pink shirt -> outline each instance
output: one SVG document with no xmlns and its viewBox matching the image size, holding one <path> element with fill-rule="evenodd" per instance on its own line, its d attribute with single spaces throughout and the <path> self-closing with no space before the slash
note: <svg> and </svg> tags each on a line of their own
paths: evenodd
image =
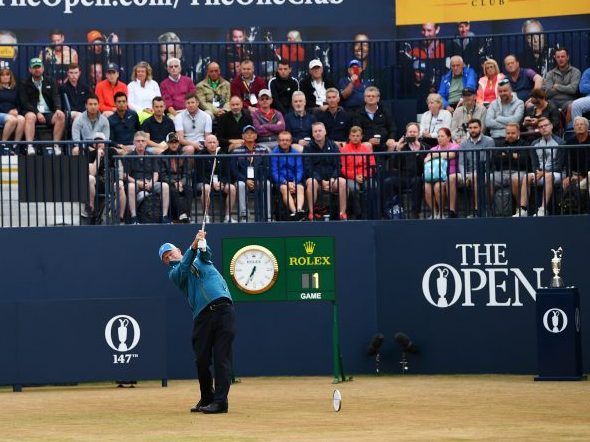
<svg viewBox="0 0 590 442">
<path fill-rule="evenodd" d="M 176 110 L 181 110 L 185 109 L 185 98 L 187 93 L 193 92 L 197 89 L 189 77 L 181 75 L 178 81 L 176 82 L 172 80 L 168 77 L 161 82 L 160 87 L 161 93 L 165 103 L 166 109 L 172 107 Z"/>
<path fill-rule="evenodd" d="M 443 148 L 439 145 L 435 146 L 429 150 L 433 151 L 448 151 L 457 150 L 461 147 L 457 144 L 453 143 L 449 143 L 446 148 Z M 449 160 L 448 161 L 448 173 L 449 175 L 455 173 L 457 173 L 457 156 L 455 156 L 455 157 Z"/>
</svg>

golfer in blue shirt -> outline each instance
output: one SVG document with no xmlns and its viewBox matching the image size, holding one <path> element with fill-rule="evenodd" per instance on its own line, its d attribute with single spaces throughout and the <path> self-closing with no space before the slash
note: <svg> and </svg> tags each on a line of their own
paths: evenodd
<svg viewBox="0 0 590 442">
<path fill-rule="evenodd" d="M 191 412 L 216 413 L 226 413 L 228 409 L 228 395 L 231 382 L 232 362 L 232 347 L 235 334 L 235 311 L 226 281 L 213 264 L 211 257 L 211 251 L 206 242 L 206 232 L 200 229 L 189 249 L 183 255 L 177 247 L 169 243 L 163 244 L 159 250 L 159 256 L 163 263 L 169 266 L 168 275 L 170 279 L 186 296 L 194 318 L 192 341 L 195 354 L 201 397 L 195 406 L 191 408 Z M 214 364 L 215 389 L 213 387 L 213 377 L 211 373 L 212 357 Z"/>
</svg>

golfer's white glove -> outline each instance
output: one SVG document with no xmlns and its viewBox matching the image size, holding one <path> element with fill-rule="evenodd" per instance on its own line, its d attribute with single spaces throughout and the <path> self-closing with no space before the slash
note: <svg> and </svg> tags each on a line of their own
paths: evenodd
<svg viewBox="0 0 590 442">
<path fill-rule="evenodd" d="M 198 248 L 202 250 L 202 251 L 206 251 L 207 247 L 207 243 L 206 239 L 202 239 L 198 241 Z"/>
</svg>

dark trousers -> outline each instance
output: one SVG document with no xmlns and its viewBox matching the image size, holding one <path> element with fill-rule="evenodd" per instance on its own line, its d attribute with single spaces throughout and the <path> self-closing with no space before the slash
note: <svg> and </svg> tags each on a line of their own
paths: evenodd
<svg viewBox="0 0 590 442">
<path fill-rule="evenodd" d="M 181 214 L 186 213 L 189 217 L 191 208 L 193 195 L 191 187 L 186 184 L 182 192 L 179 192 L 176 187 L 173 183 L 169 184 L 170 192 L 170 203 L 171 213 L 172 219 L 176 220 Z"/>
<path fill-rule="evenodd" d="M 231 382 L 232 370 L 232 349 L 235 332 L 235 326 L 234 322 L 235 314 L 233 305 L 229 304 L 218 306 L 212 311 L 208 306 L 200 313 L 194 321 L 192 343 L 196 358 L 196 365 L 200 387 L 202 404 L 206 405 L 212 402 L 226 405 Z M 215 383 L 215 388 L 213 388 L 213 376 L 211 370 L 212 362 L 214 371 Z"/>
</svg>

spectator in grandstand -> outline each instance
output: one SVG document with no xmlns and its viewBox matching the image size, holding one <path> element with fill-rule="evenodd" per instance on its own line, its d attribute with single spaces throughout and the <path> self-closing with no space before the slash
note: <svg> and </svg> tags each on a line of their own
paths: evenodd
<svg viewBox="0 0 590 442">
<path fill-rule="evenodd" d="M 384 206 L 387 206 L 396 195 L 399 201 L 399 196 L 403 190 L 410 190 L 411 195 L 411 210 L 410 217 L 415 219 L 419 218 L 423 195 L 423 180 L 424 158 L 429 147 L 420 140 L 420 125 L 416 122 L 411 122 L 406 125 L 405 134 L 401 137 L 397 145 L 394 149 L 388 149 L 388 151 L 411 152 L 415 154 L 394 155 L 388 158 L 385 167 L 385 177 L 383 185 L 383 194 Z"/>
<path fill-rule="evenodd" d="M 404 96 L 415 98 L 417 102 L 417 114 L 425 113 L 428 109 L 427 104 L 427 98 L 430 93 L 436 92 L 436 88 L 432 84 L 431 80 L 427 75 L 425 61 L 415 60 L 412 63 L 411 81 L 406 90 L 406 94 L 402 90 L 402 96 Z"/>
<path fill-rule="evenodd" d="M 11 149 L 5 143 L 14 133 L 14 141 L 21 141 L 24 133 L 25 117 L 19 114 L 18 109 L 19 104 L 18 89 L 18 84 L 13 72 L 9 67 L 0 67 L 0 126 L 3 126 L 2 133 L 2 145 L 3 154 L 10 153 Z"/>
<path fill-rule="evenodd" d="M 369 62 L 370 48 L 370 41 L 368 35 L 364 33 L 359 33 L 354 36 L 353 58 L 360 61 L 363 71 L 363 77 L 369 85 L 383 84 L 385 87 L 385 79 L 379 82 L 378 73 Z"/>
<path fill-rule="evenodd" d="M 314 59 L 309 62 L 309 74 L 301 81 L 299 86 L 301 91 L 306 95 L 306 107 L 315 111 L 324 111 L 327 109 L 326 100 L 326 93 L 329 88 L 336 88 L 335 83 L 326 75 L 322 62 L 318 59 Z"/>
<path fill-rule="evenodd" d="M 544 78 L 543 88 L 546 90 L 549 101 L 559 109 L 565 110 L 570 103 L 577 98 L 578 91 L 581 75 L 580 70 L 570 65 L 569 60 L 569 53 L 567 49 L 562 47 L 555 51 L 555 61 L 556 67 L 549 71 Z"/>
<path fill-rule="evenodd" d="M 339 90 L 333 87 L 327 89 L 326 94 L 327 109 L 325 111 L 317 113 L 317 117 L 318 121 L 322 122 L 326 128 L 328 138 L 336 142 L 341 148 L 346 141 L 352 125 L 352 119 L 349 113 L 344 110 L 340 105 L 340 95 Z"/>
<path fill-rule="evenodd" d="M 153 71 L 153 78 L 160 84 L 170 75 L 169 62 L 172 58 L 178 61 L 179 68 L 173 72 L 180 74 L 184 77 L 188 77 L 192 83 L 196 79 L 198 74 L 189 61 L 184 56 L 180 37 L 174 32 L 166 32 L 158 36 L 159 50 L 159 56 L 158 61 Z M 180 100 L 183 105 L 185 94 L 191 91 L 186 91 Z"/>
<path fill-rule="evenodd" d="M 443 97 L 443 105 L 446 110 L 453 112 L 456 107 L 461 104 L 461 91 L 466 88 L 477 89 L 477 78 L 475 72 L 472 68 L 465 66 L 463 60 L 460 56 L 453 56 L 450 60 L 450 69 L 441 79 L 438 93 Z"/>
<path fill-rule="evenodd" d="M 305 60 L 305 49 L 301 42 L 303 41 L 299 30 L 290 30 L 287 34 L 287 38 L 288 44 L 283 44 L 276 48 L 275 52 L 279 61 L 279 62 L 284 61 L 288 63 L 303 63 Z M 282 112 L 284 110 L 278 109 Z"/>
<path fill-rule="evenodd" d="M 64 109 L 70 112 L 71 119 L 74 120 L 85 110 L 86 98 L 88 95 L 92 93 L 87 85 L 80 81 L 80 69 L 77 63 L 71 63 L 67 69 L 67 77 L 60 87 L 60 94 L 65 97 Z"/>
<path fill-rule="evenodd" d="M 111 63 L 115 63 L 120 60 L 122 55 L 121 46 L 118 45 L 119 39 L 118 34 L 111 33 L 107 36 L 97 29 L 87 32 L 87 41 L 92 44 L 87 47 L 88 72 L 89 72 L 94 85 L 98 84 L 102 79 L 103 70 Z"/>
<path fill-rule="evenodd" d="M 219 64 L 215 62 L 210 62 L 207 67 L 207 75 L 202 81 L 197 84 L 196 89 L 197 96 L 200 104 L 200 109 L 206 112 L 211 116 L 213 120 L 217 119 L 230 110 L 229 102 L 230 98 L 230 83 L 222 77 Z"/>
<path fill-rule="evenodd" d="M 499 147 L 507 147 L 507 150 L 493 150 L 491 165 L 494 172 L 494 182 L 505 181 L 505 171 L 511 171 L 511 186 L 513 198 L 516 202 L 520 202 L 520 192 L 522 180 L 526 180 L 527 174 L 532 171 L 529 151 L 523 151 L 513 149 L 529 145 L 528 143 L 520 137 L 520 126 L 516 123 L 508 123 L 506 126 L 506 136 L 503 142 Z M 498 176 L 498 171 L 504 172 Z"/>
<path fill-rule="evenodd" d="M 190 167 L 189 160 L 184 158 L 177 158 L 182 154 L 178 137 L 173 130 L 165 136 L 166 149 L 160 154 L 166 157 L 160 160 L 160 180 L 168 185 L 170 196 L 170 216 L 172 220 L 182 223 L 189 223 L 193 196 L 192 185 L 190 178 Z"/>
<path fill-rule="evenodd" d="M 173 118 L 179 112 L 185 109 L 185 98 L 188 93 L 195 92 L 196 90 L 195 86 L 189 77 L 181 74 L 181 62 L 179 58 L 172 57 L 167 60 L 167 68 L 168 76 L 163 79 L 160 84 L 160 89 L 165 102 L 166 110 Z"/>
<path fill-rule="evenodd" d="M 247 221 L 248 217 L 247 196 L 247 192 L 253 192 L 256 198 L 255 215 L 255 221 L 271 221 L 271 188 L 268 173 L 268 148 L 257 144 L 257 130 L 255 126 L 246 126 L 243 130 L 243 145 L 233 150 L 232 153 L 237 156 L 231 160 L 231 175 L 233 180 L 235 180 L 238 191 L 238 209 L 240 222 Z"/>
<path fill-rule="evenodd" d="M 338 156 L 334 155 L 319 156 L 315 155 L 307 155 L 304 160 L 304 165 L 306 180 L 306 198 L 309 211 L 308 218 L 310 221 L 315 219 L 315 206 L 318 196 L 318 190 L 328 193 L 338 194 L 339 206 L 339 220 L 347 220 L 347 193 L 346 180 L 340 176 L 340 161 Z M 312 125 L 312 140 L 304 149 L 304 153 L 308 154 L 319 153 L 339 153 L 339 148 L 333 141 L 327 138 L 327 133 L 323 123 L 317 122 Z"/>
<path fill-rule="evenodd" d="M 363 141 L 368 142 L 372 145 L 373 151 L 382 152 L 394 148 L 397 144 L 395 140 L 397 130 L 394 119 L 391 115 L 380 103 L 380 92 L 378 88 L 371 86 L 365 90 L 364 97 L 364 107 L 353 116 L 353 125 L 361 127 L 363 134 Z"/>
<path fill-rule="evenodd" d="M 119 80 L 119 74 L 120 70 L 118 65 L 114 63 L 111 63 L 107 65 L 106 79 L 99 82 L 96 86 L 95 93 L 99 100 L 99 109 L 106 118 L 110 117 L 116 111 L 115 98 L 115 94 L 119 92 L 124 93 L 126 97 L 128 93 L 128 89 L 126 84 Z"/>
<path fill-rule="evenodd" d="M 536 216 L 545 216 L 547 213 L 547 207 L 553 194 L 554 187 L 562 183 L 565 156 L 564 149 L 560 147 L 565 141 L 553 133 L 553 126 L 548 118 L 543 117 L 538 120 L 538 126 L 541 137 L 532 142 L 531 146 L 536 148 L 531 153 L 531 160 L 534 172 L 527 174 L 526 178 L 522 180 L 520 207 L 514 216 L 516 217 L 528 215 L 527 209 L 529 196 L 529 186 L 533 185 L 543 187 L 542 203 L 536 212 Z"/>
<path fill-rule="evenodd" d="M 116 109 L 115 113 L 108 117 L 110 129 L 110 136 L 112 144 L 119 150 L 120 154 L 133 150 L 134 144 L 134 135 L 140 128 L 139 120 L 136 112 L 128 108 L 127 101 L 127 95 L 123 92 L 116 92 L 114 98 Z M 146 145 L 149 138 L 150 137 L 146 137 Z"/>
<path fill-rule="evenodd" d="M 512 54 L 505 57 L 504 62 L 505 71 L 510 82 L 512 89 L 516 93 L 518 98 L 525 102 L 529 99 L 530 93 L 533 89 L 538 89 L 542 88 L 544 78 L 532 69 L 528 68 L 521 68 L 520 63 L 516 56 Z"/>
<path fill-rule="evenodd" d="M 161 92 L 158 83 L 152 79 L 152 69 L 149 63 L 142 61 L 134 66 L 132 74 L 132 80 L 128 85 L 128 107 L 137 113 L 141 124 L 153 114 L 152 101 L 154 97 L 161 96 Z"/>
<path fill-rule="evenodd" d="M 361 198 L 365 198 L 365 203 L 368 203 L 369 194 L 376 190 L 376 186 L 373 180 L 376 170 L 375 156 L 372 153 L 372 148 L 367 144 L 362 142 L 363 135 L 361 127 L 353 126 L 350 131 L 349 140 L 340 150 L 343 155 L 341 157 L 341 175 L 346 181 L 348 196 L 350 203 L 349 213 L 352 217 L 358 219 L 367 218 L 369 214 L 366 207 L 363 208 Z M 358 155 L 363 153 L 368 155 Z"/>
<path fill-rule="evenodd" d="M 432 93 L 427 98 L 428 111 L 422 114 L 420 122 L 420 135 L 423 141 L 430 146 L 435 146 L 438 142 L 436 135 L 441 127 L 451 128 L 452 116 L 451 112 L 443 108 L 443 100 L 440 94 Z"/>
<path fill-rule="evenodd" d="M 204 141 L 206 136 L 212 133 L 212 120 L 209 114 L 199 109 L 199 101 L 195 91 L 186 95 L 185 104 L 186 109 L 176 115 L 174 119 L 175 128 L 179 138 L 183 153 L 187 155 L 191 155 L 196 151 L 200 151 L 204 146 Z"/>
<path fill-rule="evenodd" d="M 54 79 L 48 76 L 44 75 L 44 68 L 41 59 L 36 57 L 29 60 L 29 71 L 30 75 L 24 81 L 19 89 L 19 93 L 20 111 L 25 115 L 25 123 L 24 132 L 26 141 L 33 141 L 35 137 L 35 129 L 37 124 L 53 126 L 53 141 L 60 141 L 63 136 L 65 128 L 65 115 L 62 109 L 61 98 L 59 94 L 58 86 Z M 62 150 L 59 144 L 55 143 L 52 150 L 47 149 L 45 153 L 57 155 L 61 155 Z M 36 154 L 36 149 L 31 143 L 27 147 L 27 154 L 32 155 Z"/>
<path fill-rule="evenodd" d="M 522 124 L 524 132 L 520 135 L 527 139 L 536 138 L 539 136 L 538 125 L 539 118 L 545 117 L 550 120 L 554 128 L 560 128 L 560 115 L 558 110 L 552 103 L 548 101 L 546 92 L 542 89 L 533 89 L 530 96 L 530 103 L 531 105 L 525 108 L 525 116 Z"/>
<path fill-rule="evenodd" d="M 573 122 L 579 116 L 583 116 L 586 114 L 590 113 L 590 68 L 587 68 L 583 73 L 580 80 L 579 87 L 579 91 L 582 97 L 577 99 L 572 102 L 571 107 L 571 118 Z"/>
<path fill-rule="evenodd" d="M 426 168 L 430 169 L 431 180 L 425 182 L 424 187 L 425 199 L 427 206 L 431 209 L 433 218 L 438 219 L 443 218 L 444 209 L 448 193 L 447 182 L 447 177 L 457 173 L 458 169 L 457 160 L 457 151 L 460 146 L 452 142 L 451 133 L 448 128 L 442 128 L 438 130 L 438 145 L 431 148 L 429 152 L 424 158 L 424 172 L 426 177 Z M 451 207 L 455 213 L 455 207 Z"/>
<path fill-rule="evenodd" d="M 170 147 L 166 140 L 167 137 L 170 133 L 175 131 L 175 126 L 173 121 L 169 116 L 165 114 L 165 103 L 162 97 L 156 96 L 152 101 L 153 115 L 146 119 L 141 126 L 141 130 L 147 133 L 149 136 L 147 144 L 147 150 L 153 154 L 160 154 L 166 149 Z"/>
<path fill-rule="evenodd" d="M 256 59 L 252 45 L 246 44 L 246 35 L 244 29 L 240 28 L 231 28 L 228 34 L 228 40 L 229 42 L 226 46 L 226 56 L 228 72 L 232 78 L 241 74 L 241 65 L 244 60 L 249 60 Z M 233 90 L 231 95 L 234 95 Z M 241 96 L 243 95 L 239 94 L 237 95 Z"/>
<path fill-rule="evenodd" d="M 510 83 L 508 79 L 504 79 L 498 83 L 498 98 L 491 103 L 487 110 L 485 120 L 485 125 L 490 131 L 491 137 L 495 139 L 496 144 L 501 144 L 501 139 L 505 137 L 505 132 L 506 124 L 511 122 L 519 124 L 522 122 L 524 114 L 524 103 L 512 91 Z"/>
<path fill-rule="evenodd" d="M 89 164 L 89 202 L 80 215 L 91 218 L 95 216 L 96 202 L 96 197 L 97 193 L 101 194 L 105 192 L 105 151 L 107 147 L 104 142 L 108 138 L 104 133 L 96 132 L 91 137 L 96 142 L 89 146 L 88 158 Z M 118 208 L 119 222 L 123 224 L 126 207 L 126 196 L 123 179 L 123 167 L 121 161 L 113 157 L 119 153 L 114 149 L 108 146 L 109 152 L 108 151 L 109 169 L 114 172 L 113 178 L 116 182 L 116 186 L 115 190 L 118 200 Z M 110 186 L 115 186 L 112 182 Z"/>
<path fill-rule="evenodd" d="M 259 92 L 258 99 L 258 108 L 251 114 L 253 122 L 253 126 L 256 128 L 258 145 L 264 146 L 270 151 L 276 144 L 278 134 L 285 129 L 285 123 L 283 115 L 278 111 L 271 108 L 272 100 L 271 92 L 267 89 L 263 89 Z"/>
<path fill-rule="evenodd" d="M 481 121 L 477 119 L 471 119 L 468 123 L 468 130 L 469 136 L 460 144 L 459 161 L 459 167 L 457 173 L 451 173 L 448 178 L 449 184 L 449 217 L 452 218 L 456 217 L 457 190 L 459 185 L 464 185 L 467 189 L 471 187 L 475 213 L 478 209 L 478 166 L 485 163 L 487 154 L 486 150 L 495 147 L 495 143 L 492 138 L 483 134 Z M 477 152 L 480 150 L 484 152 Z"/>
<path fill-rule="evenodd" d="M 271 92 L 273 99 L 273 103 L 272 107 L 285 115 L 291 110 L 291 98 L 294 92 L 299 90 L 299 83 L 297 79 L 291 76 L 292 68 L 287 59 L 281 59 L 278 65 L 276 75 L 270 79 L 268 88 Z"/>
<path fill-rule="evenodd" d="M 440 31 L 440 26 L 436 23 L 424 23 L 421 27 L 421 34 L 424 39 L 420 41 L 406 53 L 410 60 L 418 60 L 425 62 L 428 71 L 433 73 L 432 77 L 435 84 L 439 84 L 442 73 L 448 64 L 448 54 L 444 42 L 438 39 L 438 35 Z"/>
<path fill-rule="evenodd" d="M 288 131 L 281 131 L 278 136 L 278 144 L 271 152 L 276 155 L 281 154 L 285 155 L 271 157 L 271 176 L 274 186 L 278 188 L 281 195 L 284 206 L 289 210 L 289 220 L 295 220 L 299 221 L 305 219 L 305 214 L 303 207 L 305 201 L 303 181 L 304 173 L 303 161 L 301 157 L 299 149 L 293 147 L 293 139 L 291 135 Z"/>
<path fill-rule="evenodd" d="M 552 55 L 555 50 L 547 46 L 543 27 L 540 21 L 536 19 L 527 19 L 522 26 L 522 32 L 525 36 L 525 46 L 524 50 L 518 57 L 523 67 L 531 68 L 542 76 L 545 76 L 553 64 Z"/>
<path fill-rule="evenodd" d="M 478 82 L 477 97 L 477 103 L 482 104 L 487 107 L 489 104 L 497 98 L 497 91 L 499 82 L 506 77 L 500 71 L 497 62 L 492 59 L 487 59 L 483 64 L 484 76 L 481 77 Z"/>
<path fill-rule="evenodd" d="M 252 118 L 249 112 L 243 108 L 243 102 L 240 96 L 232 96 L 229 102 L 230 108 L 230 112 L 225 113 L 218 121 L 217 134 L 219 141 L 224 153 L 230 152 L 237 147 L 241 146 L 243 143 L 242 135 L 244 127 L 253 124 Z"/>
<path fill-rule="evenodd" d="M 168 215 L 170 197 L 169 184 L 160 181 L 160 172 L 158 161 L 149 158 L 150 154 L 146 150 L 148 136 L 144 131 L 139 131 L 134 134 L 133 142 L 135 149 L 128 154 L 129 159 L 125 164 L 125 177 L 127 180 L 127 190 L 130 215 L 130 224 L 139 224 L 136 206 L 152 193 L 160 194 L 162 200 L 162 223 L 166 224 L 170 223 Z"/>
<path fill-rule="evenodd" d="M 573 125 L 574 133 L 566 141 L 566 145 L 585 145 L 585 148 L 569 149 L 568 156 L 568 160 L 565 165 L 567 175 L 563 177 L 562 186 L 565 191 L 572 185 L 576 185 L 583 189 L 588 190 L 588 184 L 590 181 L 590 144 L 589 121 L 584 117 L 579 116 L 574 119 Z"/>
<path fill-rule="evenodd" d="M 15 62 L 18 55 L 18 40 L 16 35 L 14 32 L 7 30 L 0 30 L 0 45 L 2 45 L 0 48 L 0 68 L 4 68 L 7 67 L 12 69 L 16 69 Z M 16 46 L 8 46 L 12 44 Z"/>
<path fill-rule="evenodd" d="M 301 146 L 305 146 L 311 138 L 311 128 L 313 123 L 317 121 L 316 117 L 311 113 L 306 111 L 306 101 L 305 94 L 300 91 L 295 91 L 292 96 L 292 110 L 284 116 L 286 130 L 290 132 L 294 141 Z"/>
<path fill-rule="evenodd" d="M 423 38 L 420 42 L 419 46 L 412 48 L 411 55 L 414 59 L 425 60 L 444 59 L 446 56 L 446 49 L 444 43 L 437 38 L 440 31 L 440 26 L 436 23 L 425 23 L 421 25 L 421 34 Z"/>
<path fill-rule="evenodd" d="M 348 66 L 348 76 L 341 78 L 338 84 L 342 101 L 341 100 L 342 105 L 347 111 L 352 112 L 358 111 L 363 108 L 365 90 L 370 86 L 367 80 L 364 79 L 362 66 L 359 60 L 354 59 L 349 61 Z"/>
<path fill-rule="evenodd" d="M 261 90 L 266 89 L 266 83 L 264 79 L 255 75 L 254 72 L 254 63 L 250 60 L 245 60 L 241 62 L 241 74 L 236 76 L 231 83 L 231 96 L 236 95 L 242 97 L 243 103 L 245 107 L 249 108 L 250 112 L 252 113 L 256 110 L 255 106 L 259 103 L 257 97 Z"/>
<path fill-rule="evenodd" d="M 38 57 L 44 61 L 45 67 L 49 75 L 53 77 L 61 84 L 65 79 L 68 67 L 71 63 L 78 63 L 78 54 L 76 50 L 64 44 L 65 38 L 64 31 L 57 29 L 52 29 L 49 34 L 51 45 L 46 47 L 40 52 Z"/>
<path fill-rule="evenodd" d="M 72 126 L 72 141 L 84 141 L 93 140 L 93 136 L 96 132 L 100 132 L 102 134 L 108 139 L 110 138 L 110 128 L 108 119 L 100 114 L 98 99 L 93 93 L 86 96 L 85 107 L 86 110 L 75 120 Z M 72 149 L 72 155 L 79 155 L 79 145 L 75 145 Z"/>
<path fill-rule="evenodd" d="M 478 119 L 482 124 L 482 133 L 485 133 L 485 127 L 484 123 L 487 110 L 483 105 L 477 104 L 475 97 L 475 90 L 468 88 L 464 88 L 462 92 L 462 105 L 458 106 L 455 110 L 452 117 L 451 128 L 452 137 L 455 142 L 459 144 L 468 137 L 467 129 L 469 120 Z"/>
<path fill-rule="evenodd" d="M 196 184 L 197 190 L 201 192 L 202 208 L 210 207 L 211 192 L 220 192 L 224 194 L 225 212 L 224 222 L 238 222 L 235 218 L 231 217 L 231 212 L 235 206 L 236 198 L 236 186 L 231 183 L 231 162 L 227 159 L 218 158 L 216 162 L 214 161 L 219 149 L 219 142 L 215 135 L 209 134 L 205 140 L 205 148 L 197 153 L 196 167 Z M 210 209 L 205 217 L 205 222 L 209 224 L 211 211 Z M 212 169 L 215 164 L 215 171 Z"/>
<path fill-rule="evenodd" d="M 454 39 L 452 40 L 450 49 L 451 55 L 456 55 L 461 56 L 464 61 L 466 66 L 473 68 L 475 70 L 479 70 L 480 49 L 475 38 L 471 38 L 476 35 L 471 30 L 469 21 L 457 22 L 457 31 Z"/>
</svg>

